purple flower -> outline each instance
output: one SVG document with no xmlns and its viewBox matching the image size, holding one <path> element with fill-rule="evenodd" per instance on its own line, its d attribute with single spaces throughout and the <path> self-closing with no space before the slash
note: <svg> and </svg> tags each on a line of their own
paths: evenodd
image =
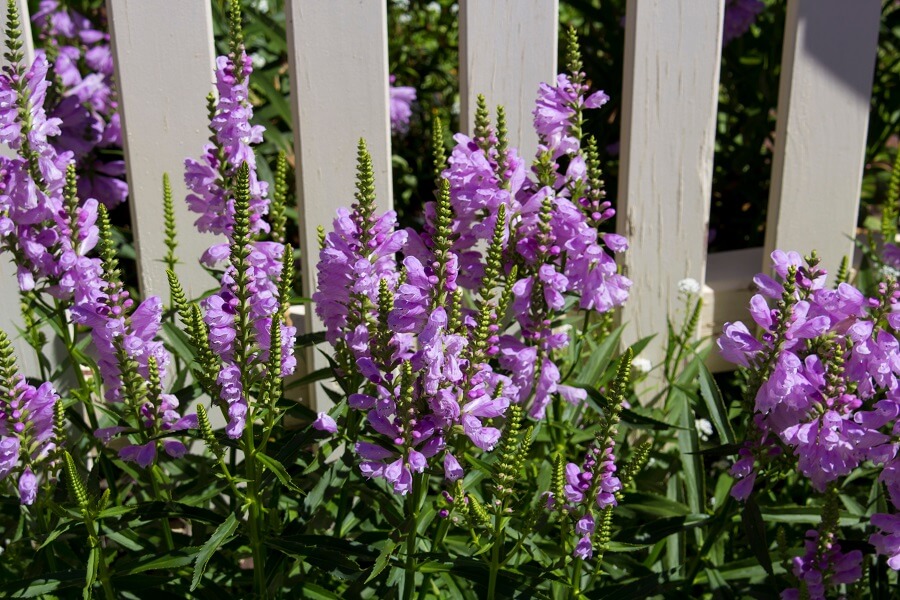
<svg viewBox="0 0 900 600">
<path fill-rule="evenodd" d="M 156 458 L 157 450 L 155 440 L 141 445 L 130 445 L 124 448 L 119 451 L 119 457 L 123 460 L 137 463 L 141 468 L 147 468 L 152 465 Z"/>
<path fill-rule="evenodd" d="M 17 467 L 19 461 L 20 445 L 20 438 L 16 435 L 0 436 L 0 480 L 4 479 L 11 471 Z"/>
<path fill-rule="evenodd" d="M 312 425 L 314 429 L 332 434 L 337 433 L 337 424 L 334 419 L 324 412 L 319 412 L 316 419 Z"/>
<path fill-rule="evenodd" d="M 573 556 L 583 560 L 587 560 L 591 558 L 593 554 L 592 544 L 590 535 L 584 535 L 579 540 L 573 552 Z"/>
<path fill-rule="evenodd" d="M 809 598 L 814 599 L 822 599 L 826 598 L 828 588 L 855 582 L 862 576 L 862 551 L 856 550 L 843 554 L 839 543 L 828 541 L 827 551 L 820 556 L 817 543 L 820 536 L 819 532 L 814 530 L 808 530 L 805 545 L 806 554 L 794 558 L 793 565 L 793 573 L 799 579 L 805 582 Z M 794 597 L 795 590 L 788 590 L 788 597 Z"/>
<path fill-rule="evenodd" d="M 250 59 L 242 49 L 237 57 L 217 56 L 215 73 L 218 102 L 210 125 L 216 143 L 205 146 L 200 161 L 185 159 L 185 183 L 191 192 L 187 198 L 189 209 L 200 214 L 195 223 L 199 230 L 230 236 L 234 223 L 234 196 L 229 181 L 222 182 L 220 173 L 224 171 L 229 180 L 235 176 L 239 168 L 245 164 L 249 167 L 250 209 L 250 229 L 253 234 L 270 230 L 263 217 L 268 212 L 267 183 L 257 178 L 255 156 L 250 145 L 261 143 L 264 127 L 250 124 L 253 110 L 249 100 L 248 81 L 253 68 Z M 237 72 L 238 64 L 241 68 L 241 77 Z M 224 164 L 220 164 L 220 150 Z"/>
<path fill-rule="evenodd" d="M 26 467 L 22 474 L 20 475 L 18 483 L 18 488 L 21 504 L 26 505 L 32 505 L 36 499 L 37 493 L 37 479 L 30 467 Z"/>
<path fill-rule="evenodd" d="M 404 134 L 408 131 L 410 119 L 412 115 L 412 110 L 411 106 L 417 97 L 415 88 L 411 87 L 398 86 L 394 86 L 395 76 L 391 75 L 390 80 L 390 112 L 391 128 L 394 133 Z"/>
<path fill-rule="evenodd" d="M 723 38 L 723 45 L 727 44 L 734 39 L 743 35 L 747 32 L 758 16 L 765 9 L 765 4 L 760 0 L 728 0 L 725 6 Z"/>
<path fill-rule="evenodd" d="M 543 142 L 553 153 L 554 159 L 563 154 L 571 154 L 577 151 L 580 145 L 579 140 L 572 135 L 572 121 L 577 111 L 586 108 L 599 108 L 609 101 L 609 97 L 601 90 L 584 99 L 588 89 L 586 85 L 573 83 L 567 74 L 559 74 L 554 86 L 544 83 L 539 86 L 537 105 L 533 113 L 535 128 Z"/>
<path fill-rule="evenodd" d="M 444 466 L 445 480 L 454 481 L 460 478 L 465 474 L 459 462 L 452 454 L 448 452 L 444 456 Z"/>
<path fill-rule="evenodd" d="M 900 515 L 880 514 L 876 514 L 871 517 L 871 524 L 880 529 L 878 533 L 871 535 L 869 539 L 870 543 L 875 546 L 877 553 L 888 557 L 888 565 L 895 570 L 900 571 Z"/>
</svg>

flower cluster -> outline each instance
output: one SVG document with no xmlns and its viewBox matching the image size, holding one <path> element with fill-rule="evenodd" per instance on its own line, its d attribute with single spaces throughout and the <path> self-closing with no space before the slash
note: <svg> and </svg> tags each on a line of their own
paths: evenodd
<svg viewBox="0 0 900 600">
<path fill-rule="evenodd" d="M 803 597 L 812 600 L 826 600 L 826 589 L 858 581 L 862 575 L 862 551 L 856 550 L 846 553 L 842 552 L 840 544 L 830 540 L 822 540 L 818 531 L 810 530 L 806 532 L 805 555 L 795 557 L 793 561 L 793 573 L 803 584 L 806 594 L 802 596 L 799 588 L 786 589 L 781 596 L 782 600 L 798 600 Z"/>
<path fill-rule="evenodd" d="M 267 183 L 258 179 L 256 172 L 256 158 L 251 146 L 262 141 L 263 127 L 250 124 L 253 112 L 249 100 L 249 78 L 252 71 L 252 62 L 242 46 L 230 56 L 219 56 L 216 60 L 215 80 L 218 99 L 211 107 L 210 130 L 212 134 L 211 143 L 205 146 L 200 161 L 189 158 L 185 160 L 185 183 L 191 192 L 186 199 L 190 210 L 200 215 L 195 223 L 199 230 L 230 236 L 234 222 L 234 185 L 238 169 L 246 164 L 250 172 L 251 214 L 251 228 L 254 233 L 265 232 L 270 229 L 263 217 L 268 212 Z"/>
<path fill-rule="evenodd" d="M 59 133 L 52 142 L 59 152 L 71 151 L 79 174 L 78 189 L 79 195 L 84 198 L 95 198 L 110 208 L 124 201 L 128 194 L 128 184 L 124 181 L 125 163 L 116 153 L 122 146 L 122 133 L 114 82 L 114 69 L 108 33 L 96 26 L 85 16 L 73 10 L 65 8 L 56 0 L 41 0 L 38 11 L 32 17 L 38 37 L 45 47 L 36 54 L 46 57 L 53 70 L 53 102 L 47 108 L 50 117 L 60 119 Z"/>
<path fill-rule="evenodd" d="M 753 431 L 731 472 L 739 479 L 731 494 L 742 501 L 784 461 L 796 460 L 796 466 L 818 492 L 827 493 L 834 484 L 868 462 L 881 466 L 881 476 L 894 509 L 900 509 L 900 485 L 896 476 L 899 464 L 897 437 L 900 432 L 900 343 L 897 338 L 900 322 L 900 292 L 895 281 L 881 283 L 876 297 L 868 297 L 847 282 L 839 282 L 833 290 L 825 287 L 826 276 L 814 255 L 804 261 L 797 253 L 773 252 L 772 258 L 777 279 L 760 273 L 754 280 L 761 291 L 750 300 L 750 314 L 762 333 L 761 340 L 752 335 L 743 323 L 727 323 L 718 344 L 725 359 L 752 369 L 757 386 L 753 406 Z M 872 542 L 882 551 L 893 551 L 893 564 L 897 564 L 896 544 L 884 543 L 888 536 L 872 536 Z M 871 520 L 889 527 L 890 514 Z"/>
<path fill-rule="evenodd" d="M 16 259 L 19 287 L 23 292 L 45 287 L 57 298 L 90 297 L 93 291 L 84 287 L 92 279 L 89 275 L 96 271 L 96 263 L 84 257 L 96 244 L 96 200 L 88 200 L 79 206 L 72 189 L 67 200 L 65 192 L 67 166 L 72 160 L 72 152 L 58 152 L 48 138 L 59 134 L 60 119 L 47 117 L 44 104 L 49 84 L 47 80 L 48 62 L 40 55 L 27 70 L 19 53 L 0 77 L 0 141 L 17 150 L 19 156 L 12 158 L 0 157 L 0 240 Z"/>
<path fill-rule="evenodd" d="M 36 387 L 26 382 L 25 378 L 18 373 L 9 340 L 5 332 L 0 331 L 0 482 L 14 472 L 19 472 L 17 485 L 21 504 L 29 505 L 35 502 L 37 494 L 39 467 L 45 462 L 55 460 L 55 450 L 61 439 L 59 426 L 61 410 L 57 393 L 51 383 L 45 382 Z"/>
<path fill-rule="evenodd" d="M 264 217 L 269 212 L 268 185 L 257 177 L 255 155 L 251 146 L 262 141 L 263 127 L 251 124 L 253 113 L 248 97 L 248 85 L 252 64 L 241 42 L 239 7 L 232 3 L 232 53 L 217 58 L 215 75 L 218 101 L 210 107 L 211 144 L 205 146 L 202 160 L 185 159 L 185 181 L 191 193 L 186 197 L 189 208 L 200 215 L 196 222 L 199 230 L 225 235 L 229 241 L 209 247 L 200 260 L 209 268 L 228 261 L 217 292 L 201 301 L 211 351 L 221 359 L 214 377 L 219 397 L 228 416 L 227 433 L 231 438 L 240 438 L 246 424 L 249 390 L 244 389 L 247 382 L 243 375 L 254 365 L 268 365 L 273 343 L 278 347 L 278 376 L 289 376 L 297 366 L 293 351 L 296 329 L 284 322 L 278 282 L 286 257 L 287 246 L 279 242 L 255 241 L 255 236 L 271 231 Z M 247 317 L 249 327 L 239 326 L 237 320 Z"/>
<path fill-rule="evenodd" d="M 554 393 L 572 402 L 584 398 L 585 391 L 565 385 L 553 354 L 568 344 L 568 335 L 553 332 L 552 321 L 571 307 L 601 313 L 624 303 L 630 282 L 619 274 L 611 254 L 628 246 L 621 236 L 599 234 L 598 226 L 615 213 L 604 197 L 595 147 L 580 148 L 581 109 L 601 105 L 602 92 L 584 99 L 587 88 L 579 71 L 576 87 L 541 86 L 535 120 L 542 142 L 531 178 L 516 150 L 507 146 L 504 111 L 499 109 L 495 129 L 481 98 L 473 138 L 460 134 L 441 174 L 437 201 L 427 203 L 425 231 L 397 231 L 395 214 L 375 215 L 371 162 L 361 142 L 357 201 L 351 210 L 339 210 L 333 231 L 324 236 L 318 267 L 316 310 L 343 371 L 362 375 L 363 389 L 349 396 L 350 422 L 364 414 L 372 440 L 355 444 L 365 476 L 385 478 L 399 494 L 407 493 L 432 456 L 441 458 L 446 478 L 453 481 L 464 474 L 457 457 L 468 442 L 485 452 L 497 445 L 501 432 L 495 425 L 513 403 L 527 408 L 533 418 L 541 418 Z M 322 414 L 315 427 L 327 432 L 338 429 L 332 417 Z M 437 166 L 444 166 L 443 148 L 436 144 Z M 614 471 L 611 452 L 600 460 Z"/>
<path fill-rule="evenodd" d="M 79 201 L 76 159 L 85 157 L 90 149 L 78 145 L 75 134 L 67 138 L 60 131 L 61 118 L 47 115 L 45 104 L 50 86 L 47 55 L 39 52 L 29 69 L 22 64 L 17 16 L 13 8 L 8 17 L 14 36 L 6 41 L 12 60 L 0 78 L 0 139 L 18 151 L 18 156 L 0 163 L 0 236 L 17 263 L 20 290 L 49 293 L 71 311 L 71 320 L 89 329 L 106 399 L 111 402 L 125 401 L 132 410 L 131 427 L 118 426 L 99 430 L 97 436 L 107 440 L 115 434 L 141 428 L 160 407 L 159 393 L 150 395 L 141 379 L 163 379 L 170 359 L 161 342 L 155 339 L 161 326 L 162 304 L 158 297 L 147 298 L 137 309 L 120 281 L 106 208 L 94 198 Z M 78 47 L 54 46 L 58 52 L 55 76 L 81 90 L 90 87 L 108 101 L 109 91 L 97 91 L 105 84 L 90 75 L 93 84 L 73 81 L 79 76 L 72 63 L 87 46 L 97 69 L 111 76 L 107 46 L 90 46 L 105 39 L 101 33 L 87 29 L 82 18 L 58 9 L 55 2 L 45 2 L 36 18 L 52 39 L 80 39 Z M 174 397 L 163 402 L 162 421 L 171 424 L 180 420 Z M 94 105 L 91 118 L 102 121 L 98 114 L 115 110 L 114 105 Z M 174 456 L 183 453 L 176 442 L 165 445 Z M 120 455 L 127 459 L 138 459 L 127 445 Z M 105 204 L 119 203 L 125 196 L 106 196 Z M 101 258 L 86 257 L 100 242 Z M 57 150 L 68 143 L 73 149 Z M 93 101 L 87 97 L 79 101 L 89 104 Z"/>
</svg>

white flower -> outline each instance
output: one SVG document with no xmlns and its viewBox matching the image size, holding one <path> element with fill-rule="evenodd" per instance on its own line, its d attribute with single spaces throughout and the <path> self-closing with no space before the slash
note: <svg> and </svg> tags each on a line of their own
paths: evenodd
<svg viewBox="0 0 900 600">
<path fill-rule="evenodd" d="M 437 2 L 432 2 L 428 3 L 425 7 L 426 10 L 430 12 L 437 13 L 439 14 L 441 11 L 441 5 Z"/>
<path fill-rule="evenodd" d="M 678 282 L 678 288 L 680 293 L 687 295 L 695 295 L 699 294 L 701 287 L 700 283 L 696 280 L 692 278 L 685 278 Z"/>
<path fill-rule="evenodd" d="M 632 361 L 632 367 L 636 372 L 641 373 L 648 373 L 652 368 L 652 364 L 650 360 L 646 358 L 642 357 L 635 357 Z"/>
<path fill-rule="evenodd" d="M 700 440 L 704 441 L 708 441 L 710 437 L 714 433 L 714 429 L 710 421 L 704 418 L 700 418 L 695 420 L 695 427 L 698 433 Z"/>
</svg>

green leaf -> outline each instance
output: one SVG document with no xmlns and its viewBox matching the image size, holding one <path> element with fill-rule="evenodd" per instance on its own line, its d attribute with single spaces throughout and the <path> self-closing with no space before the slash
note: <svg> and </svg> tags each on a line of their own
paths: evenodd
<svg viewBox="0 0 900 600">
<path fill-rule="evenodd" d="M 97 520 L 120 516 L 133 512 L 137 507 L 133 506 L 116 506 L 109 508 L 102 511 L 97 515 Z"/>
<path fill-rule="evenodd" d="M 292 381 L 284 386 L 285 390 L 291 389 L 323 380 L 329 379 L 333 377 L 333 371 L 331 367 L 323 367 L 312 372 L 304 376 Z"/>
<path fill-rule="evenodd" d="M 197 556 L 190 590 L 193 591 L 197 588 L 205 570 L 208 562 L 212 556 L 222 544 L 230 540 L 231 536 L 238 526 L 238 521 L 234 513 L 231 513 L 225 521 L 217 528 L 215 532 L 203 546 Z"/>
<path fill-rule="evenodd" d="M 168 340 L 170 346 L 177 356 L 189 364 L 195 359 L 195 353 L 191 342 L 187 335 L 170 322 L 166 321 L 161 324 Z"/>
<path fill-rule="evenodd" d="M 72 521 L 60 523 L 47 537 L 42 544 L 38 547 L 38 551 L 42 549 L 46 546 L 51 543 L 56 539 L 62 534 L 69 530 L 69 529 L 76 523 Z"/>
<path fill-rule="evenodd" d="M 577 384 L 586 385 L 595 385 L 608 366 L 612 359 L 613 354 L 618 347 L 621 336 L 624 329 L 624 325 L 617 328 L 606 337 L 591 354 L 590 358 L 584 368 L 580 371 L 576 381 Z"/>
<path fill-rule="evenodd" d="M 72 570 L 63 572 L 51 573 L 41 577 L 20 581 L 13 582 L 0 586 L 0 597 L 7 598 L 32 598 L 45 597 L 63 588 L 78 586 L 84 582 L 84 572 L 80 570 Z"/>
<path fill-rule="evenodd" d="M 728 417 L 728 413 L 723 400 L 721 392 L 715 380 L 707 367 L 704 363 L 699 363 L 699 371 L 700 391 L 701 395 L 705 402 L 712 421 L 723 443 L 727 444 L 731 444 L 735 443 L 735 436 Z"/>
<path fill-rule="evenodd" d="M 370 575 L 366 580 L 366 583 L 370 582 L 380 574 L 389 563 L 393 553 L 398 544 L 392 540 L 388 540 L 377 559 Z"/>
<path fill-rule="evenodd" d="M 759 507 L 752 495 L 745 501 L 744 508 L 741 514 L 742 524 L 750 546 L 759 563 L 769 575 L 773 574 L 771 558 L 769 552 L 769 545 L 766 538 L 766 532 L 765 527 Z"/>
<path fill-rule="evenodd" d="M 90 600 L 93 596 L 91 588 L 92 588 L 96 577 L 99 565 L 99 560 L 102 560 L 99 546 L 95 546 L 90 549 L 86 570 L 85 585 L 83 589 L 83 597 L 86 600 Z"/>
<path fill-rule="evenodd" d="M 305 582 L 300 585 L 300 592 L 297 597 L 307 598 L 314 600 L 339 600 L 341 597 L 311 582 Z"/>
<path fill-rule="evenodd" d="M 305 493 L 301 489 L 294 484 L 290 476 L 283 465 L 277 460 L 262 453 L 257 452 L 255 455 L 257 460 L 274 474 L 283 485 L 293 491 L 300 493 Z"/>
<path fill-rule="evenodd" d="M 131 575 L 153 570 L 163 570 L 172 569 L 188 565 L 195 561 L 201 548 L 195 547 L 186 547 L 157 556 L 143 557 L 132 563 L 117 565 L 119 572 L 123 575 Z"/>
<path fill-rule="evenodd" d="M 682 503 L 657 494 L 646 492 L 625 492 L 623 504 L 627 505 L 629 509 L 639 512 L 660 517 L 683 516 L 690 514 L 690 509 Z"/>
</svg>

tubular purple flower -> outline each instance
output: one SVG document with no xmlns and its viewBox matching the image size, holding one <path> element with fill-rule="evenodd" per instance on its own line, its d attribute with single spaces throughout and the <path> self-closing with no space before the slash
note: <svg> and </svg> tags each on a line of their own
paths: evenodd
<svg viewBox="0 0 900 600">
<path fill-rule="evenodd" d="M 415 88 L 411 87 L 394 85 L 395 75 L 390 75 L 390 118 L 392 131 L 396 134 L 404 134 L 408 132 L 410 120 L 412 113 L 412 103 L 416 101 L 417 96 Z"/>
<path fill-rule="evenodd" d="M 312 425 L 314 429 L 332 434 L 337 433 L 337 424 L 333 418 L 326 413 L 322 412 L 319 412 L 316 419 Z"/>
</svg>

